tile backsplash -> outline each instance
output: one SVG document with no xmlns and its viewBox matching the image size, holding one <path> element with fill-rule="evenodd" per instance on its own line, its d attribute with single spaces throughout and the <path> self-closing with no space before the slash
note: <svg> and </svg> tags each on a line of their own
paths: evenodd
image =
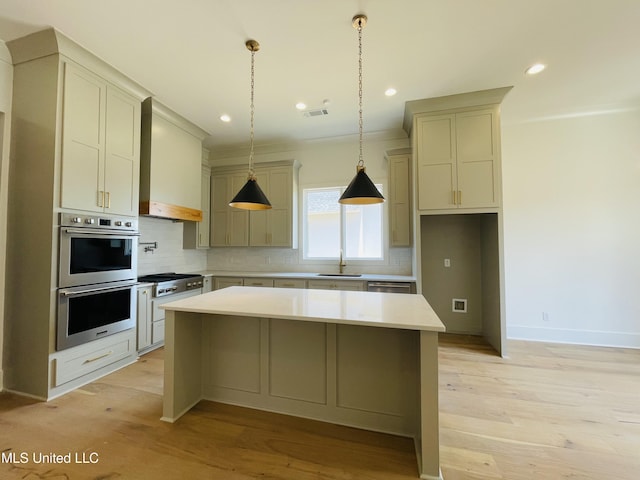
<svg viewBox="0 0 640 480">
<path fill-rule="evenodd" d="M 138 276 L 163 272 L 174 272 L 185 273 L 206 270 L 233 272 L 310 272 L 331 273 L 337 270 L 337 262 L 329 263 L 302 263 L 299 250 L 287 248 L 233 247 L 203 249 L 183 249 L 183 223 L 165 219 L 141 216 L 139 219 L 140 243 L 157 242 L 158 247 L 152 251 L 145 252 L 145 245 L 138 246 Z M 412 275 L 412 253 L 410 248 L 390 248 L 388 262 L 384 264 L 351 264 L 347 262 L 345 273 L 370 273 L 394 275 Z"/>
<path fill-rule="evenodd" d="M 207 264 L 209 270 L 247 272 L 310 272 L 331 273 L 337 271 L 337 262 L 327 263 L 301 263 L 299 250 L 283 248 L 233 247 L 209 248 Z M 347 261 L 345 273 L 370 273 L 394 275 L 412 275 L 412 252 L 410 248 L 391 248 L 389 252 L 389 261 L 385 264 L 351 264 Z"/>
<path fill-rule="evenodd" d="M 158 248 L 152 251 L 145 252 L 145 245 L 139 245 L 138 250 L 138 276 L 163 272 L 173 272 L 186 273 L 207 270 L 207 250 L 183 249 L 183 223 L 165 219 L 141 216 L 139 217 L 140 243 L 157 242 Z"/>
</svg>

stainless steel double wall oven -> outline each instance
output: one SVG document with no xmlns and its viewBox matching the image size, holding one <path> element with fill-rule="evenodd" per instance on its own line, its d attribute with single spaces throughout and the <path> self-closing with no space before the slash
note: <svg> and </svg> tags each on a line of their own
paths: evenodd
<svg viewBox="0 0 640 480">
<path fill-rule="evenodd" d="M 138 227 L 137 219 L 104 215 L 91 215 L 72 213 L 60 213 L 60 221 L 57 326 L 57 350 L 65 349 L 135 327 Z"/>
</svg>

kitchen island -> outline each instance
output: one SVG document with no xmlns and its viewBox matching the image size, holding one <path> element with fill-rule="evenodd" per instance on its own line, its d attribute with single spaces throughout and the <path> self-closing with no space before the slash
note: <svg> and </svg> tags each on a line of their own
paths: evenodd
<svg viewBox="0 0 640 480">
<path fill-rule="evenodd" d="M 166 312 L 163 421 L 174 422 L 201 400 L 210 400 L 315 419 L 328 422 L 411 437 L 415 440 L 420 476 L 425 479 L 440 479 L 438 417 L 438 332 L 444 331 L 444 326 L 423 296 L 386 293 L 251 287 L 231 287 L 163 305 Z"/>
</svg>

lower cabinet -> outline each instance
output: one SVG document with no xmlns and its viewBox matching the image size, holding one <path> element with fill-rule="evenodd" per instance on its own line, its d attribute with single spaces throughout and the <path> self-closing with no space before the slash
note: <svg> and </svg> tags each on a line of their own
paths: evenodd
<svg viewBox="0 0 640 480">
<path fill-rule="evenodd" d="M 151 306 L 152 286 L 145 286 L 143 287 L 139 287 L 137 293 L 137 350 L 140 351 L 146 349 L 152 345 L 152 333 L 150 317 L 151 319 Z"/>
<path fill-rule="evenodd" d="M 307 288 L 312 289 L 344 290 L 351 291 L 365 291 L 365 282 L 361 281 L 343 280 L 309 280 L 307 283 Z"/>
<path fill-rule="evenodd" d="M 202 293 L 207 293 L 212 291 L 213 289 L 213 277 L 210 275 L 205 275 L 203 279 L 203 282 Z"/>
<path fill-rule="evenodd" d="M 243 278 L 243 286 L 262 287 L 274 287 L 274 280 L 265 278 Z"/>
<path fill-rule="evenodd" d="M 152 286 L 145 286 L 138 289 L 138 306 L 137 311 L 138 315 L 137 322 L 138 327 L 137 344 L 138 353 L 143 354 L 160 347 L 164 345 L 165 319 L 165 312 L 160 306 L 166 303 L 176 301 L 203 293 L 201 289 L 192 290 L 185 292 L 157 298 L 152 298 Z"/>
<path fill-rule="evenodd" d="M 306 280 L 302 279 L 274 279 L 274 287 L 279 288 L 297 288 L 302 289 L 306 288 Z"/>
<path fill-rule="evenodd" d="M 219 277 L 214 279 L 214 289 L 217 290 L 228 287 L 233 286 L 243 286 L 243 278 L 235 277 Z"/>
<path fill-rule="evenodd" d="M 216 290 L 232 286 L 272 287 L 281 288 L 298 288 L 338 290 L 363 291 L 366 290 L 366 282 L 359 280 L 311 280 L 291 278 L 246 277 L 215 277 L 213 283 Z"/>
<path fill-rule="evenodd" d="M 52 355 L 54 365 L 53 370 L 53 387 L 57 387 L 76 380 L 82 384 L 93 380 L 104 374 L 98 371 L 119 362 L 124 365 L 135 361 L 135 341 L 134 330 L 130 329 L 119 333 L 72 348 L 58 352 Z"/>
</svg>

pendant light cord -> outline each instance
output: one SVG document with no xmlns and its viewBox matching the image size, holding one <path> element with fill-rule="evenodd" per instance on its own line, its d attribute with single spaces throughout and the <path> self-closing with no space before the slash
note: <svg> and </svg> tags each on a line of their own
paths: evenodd
<svg viewBox="0 0 640 480">
<path fill-rule="evenodd" d="M 362 72 L 362 33 L 363 25 L 360 19 L 357 28 L 358 33 L 359 49 L 358 55 L 359 59 L 358 85 L 359 105 L 359 154 L 358 169 L 364 168 L 363 151 L 363 114 L 362 107 L 363 103 Z"/>
<path fill-rule="evenodd" d="M 255 54 L 255 50 L 251 50 L 251 62 L 250 101 L 250 143 L 249 166 L 249 178 L 255 178 L 255 173 L 253 168 L 254 152 L 254 70 Z"/>
</svg>

